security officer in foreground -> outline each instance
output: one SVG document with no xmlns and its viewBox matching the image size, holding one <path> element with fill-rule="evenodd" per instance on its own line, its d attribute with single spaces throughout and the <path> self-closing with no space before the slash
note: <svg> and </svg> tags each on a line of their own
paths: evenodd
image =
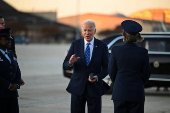
<svg viewBox="0 0 170 113">
<path fill-rule="evenodd" d="M 144 38 L 138 33 L 142 31 L 142 26 L 138 23 L 132 20 L 126 20 L 121 23 L 121 27 L 123 28 L 123 40 L 125 43 L 124 45 L 118 46 L 113 47 L 111 52 L 108 69 L 108 72 L 111 79 L 114 84 L 113 89 L 112 95 L 112 99 L 114 103 L 114 113 L 144 113 L 144 107 L 145 97 L 144 86 L 150 77 L 150 68 L 148 52 L 149 51 L 144 48 L 139 47 L 134 43 L 141 42 Z"/>
<path fill-rule="evenodd" d="M 0 113 L 19 113 L 18 98 L 18 93 L 17 89 L 21 88 L 20 87 L 21 79 L 21 74 L 20 74 L 18 65 L 16 55 L 10 50 L 7 49 L 10 48 L 11 44 L 11 40 L 12 38 L 10 35 L 11 28 L 0 29 Z"/>
</svg>

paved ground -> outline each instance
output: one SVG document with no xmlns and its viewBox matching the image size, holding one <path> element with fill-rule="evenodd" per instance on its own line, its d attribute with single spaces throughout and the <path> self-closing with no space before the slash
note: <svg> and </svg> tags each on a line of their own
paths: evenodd
<svg viewBox="0 0 170 113">
<path fill-rule="evenodd" d="M 69 81 L 69 79 L 63 77 L 62 72 L 62 62 L 63 62 L 66 51 L 69 47 L 69 45 L 59 44 L 51 45 L 16 45 L 16 49 L 18 57 L 18 61 L 21 69 L 22 74 L 22 78 L 24 79 L 26 83 L 19 91 L 20 96 L 19 99 L 20 113 L 70 113 L 70 94 L 66 92 L 65 88 L 66 88 Z M 170 99 L 170 92 L 165 92 L 161 91 L 159 92 L 155 92 L 156 88 L 150 88 L 145 90 L 146 91 L 145 113 L 170 113 L 170 105 L 169 107 Z M 113 103 L 110 99 L 112 95 L 105 95 L 103 96 L 102 113 L 113 113 Z"/>
</svg>

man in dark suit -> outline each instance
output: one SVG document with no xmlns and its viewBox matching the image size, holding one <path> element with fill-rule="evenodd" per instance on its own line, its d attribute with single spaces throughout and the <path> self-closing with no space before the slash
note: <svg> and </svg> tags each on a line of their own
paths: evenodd
<svg viewBox="0 0 170 113">
<path fill-rule="evenodd" d="M 111 53 L 109 63 L 108 72 L 111 79 L 114 84 L 113 89 L 112 95 L 112 99 L 114 103 L 114 113 L 144 113 L 144 103 L 145 99 L 144 86 L 145 84 L 148 80 L 150 76 L 150 68 L 149 61 L 148 52 L 149 51 L 144 48 L 138 47 L 135 43 L 143 40 L 139 32 L 142 31 L 142 26 L 138 23 L 134 21 L 130 20 L 125 20 L 127 21 L 123 21 L 121 25 L 124 30 L 123 35 L 124 36 L 123 41 L 127 43 L 123 44 L 125 45 L 113 47 Z"/>
<path fill-rule="evenodd" d="M 85 37 L 80 39 L 73 41 L 66 57 L 63 64 L 63 68 L 68 69 L 74 68 L 72 76 L 68 86 L 66 90 L 70 93 L 71 93 L 71 113 L 85 113 L 85 105 L 87 101 L 88 109 L 88 113 L 101 113 L 101 96 L 109 90 L 109 88 L 106 83 L 105 83 L 101 80 L 107 75 L 108 63 L 108 49 L 106 44 L 99 40 L 94 37 L 95 32 L 96 34 L 96 29 L 95 24 L 92 20 L 87 20 L 83 22 L 82 27 L 82 35 Z M 89 74 L 92 74 L 90 73 L 94 73 L 93 79 L 90 78 Z"/>
<path fill-rule="evenodd" d="M 18 65 L 16 55 L 11 51 L 7 49 L 10 48 L 11 44 L 11 41 L 12 37 L 10 36 L 10 32 L 11 28 L 0 29 L 0 103 L 1 109 L 0 107 L 0 112 L 5 113 L 19 113 L 18 101 L 17 96 L 18 98 L 18 93 L 17 89 L 21 88 L 20 87 L 21 79 L 21 74 L 20 74 Z"/>
<path fill-rule="evenodd" d="M 12 35 L 11 43 L 11 47 L 9 48 L 8 49 L 12 51 L 14 53 L 16 53 L 15 48 L 15 39 Z M 4 17 L 0 15 L 0 29 L 4 29 L 5 27 L 5 21 Z M 21 85 L 24 85 L 25 83 L 23 79 L 21 77 Z M 20 70 L 20 69 L 19 68 L 19 70 Z"/>
</svg>

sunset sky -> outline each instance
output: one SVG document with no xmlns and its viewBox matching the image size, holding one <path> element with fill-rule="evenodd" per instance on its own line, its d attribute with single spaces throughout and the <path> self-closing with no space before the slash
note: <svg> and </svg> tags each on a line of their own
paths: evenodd
<svg viewBox="0 0 170 113">
<path fill-rule="evenodd" d="M 170 9 L 170 0 L 3 0 L 8 3 L 18 10 L 20 11 L 27 12 L 37 12 L 44 11 L 42 12 L 49 11 L 57 11 L 57 18 L 64 17 L 78 14 L 91 13 L 108 14 L 121 13 L 127 16 L 132 13 L 143 10 L 148 9 L 159 8 L 163 8 Z"/>
</svg>

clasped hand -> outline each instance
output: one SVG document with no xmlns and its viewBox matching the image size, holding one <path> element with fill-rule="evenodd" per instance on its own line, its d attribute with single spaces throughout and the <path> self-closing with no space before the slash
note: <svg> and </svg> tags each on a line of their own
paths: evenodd
<svg viewBox="0 0 170 113">
<path fill-rule="evenodd" d="M 18 86 L 16 85 L 18 84 L 11 84 L 10 88 L 8 89 L 11 91 L 16 91 Z"/>
</svg>

